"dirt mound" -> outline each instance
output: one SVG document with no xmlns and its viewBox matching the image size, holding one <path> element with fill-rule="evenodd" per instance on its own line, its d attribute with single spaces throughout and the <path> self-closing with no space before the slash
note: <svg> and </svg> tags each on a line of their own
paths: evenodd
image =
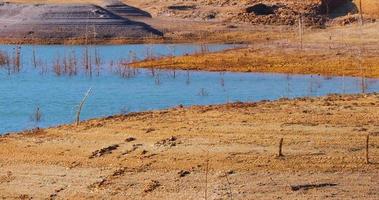
<svg viewBox="0 0 379 200">
<path fill-rule="evenodd" d="M 237 15 L 232 17 L 231 20 L 238 23 L 239 21 L 246 22 L 253 24 L 284 25 L 292 25 L 297 24 L 301 15 L 306 26 L 324 26 L 327 22 L 331 22 L 328 24 L 348 24 L 357 22 L 355 14 L 359 13 L 359 4 L 357 0 L 354 1 L 350 0 L 324 0 L 306 1 L 298 2 L 289 0 L 281 1 L 268 0 L 268 1 L 250 4 Z M 377 3 L 371 0 L 362 0 L 362 9 L 368 21 L 373 21 L 372 17 L 379 14 L 379 0 Z M 250 2 L 256 2 L 255 0 Z"/>
<path fill-rule="evenodd" d="M 274 12 L 278 7 L 274 5 L 275 6 L 271 6 L 261 3 L 254 5 L 246 8 L 246 12 L 249 13 L 254 13 L 256 15 L 265 15 L 274 14 Z"/>
<path fill-rule="evenodd" d="M 78 37 L 101 38 L 109 38 L 118 37 L 135 38 L 155 36 L 160 36 L 161 33 L 146 24 L 130 20 L 126 17 L 128 13 L 135 15 L 135 13 L 140 13 L 138 9 L 134 9 L 125 5 L 129 10 L 123 10 L 124 16 L 117 15 L 121 12 L 115 8 L 117 7 L 110 5 L 112 9 L 108 10 L 99 6 L 91 4 L 37 4 L 33 5 L 29 4 L 11 4 L 5 3 L 0 8 L 0 37 L 19 38 L 73 38 Z"/>
<path fill-rule="evenodd" d="M 294 4 L 276 3 L 270 4 L 259 3 L 247 7 L 243 9 L 241 13 L 231 18 L 231 21 L 238 22 L 238 21 L 247 22 L 253 24 L 278 25 L 294 25 L 298 23 L 300 16 L 302 16 L 303 21 L 305 25 L 310 26 L 320 26 L 324 25 L 327 20 L 326 16 L 321 13 L 321 4 L 306 4 L 304 3 Z"/>
</svg>

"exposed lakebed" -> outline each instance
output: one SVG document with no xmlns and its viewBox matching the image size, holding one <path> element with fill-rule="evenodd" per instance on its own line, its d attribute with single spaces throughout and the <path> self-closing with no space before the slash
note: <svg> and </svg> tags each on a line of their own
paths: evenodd
<svg viewBox="0 0 379 200">
<path fill-rule="evenodd" d="M 0 133 L 12 132 L 37 127 L 46 127 L 74 121 L 76 111 L 79 103 L 88 89 L 92 87 L 92 92 L 84 106 L 82 113 L 82 119 L 87 119 L 123 113 L 160 109 L 179 106 L 216 104 L 239 101 L 257 101 L 266 99 L 273 100 L 284 97 L 319 96 L 331 93 L 358 93 L 362 91 L 360 78 L 342 77 L 328 77 L 313 75 L 293 75 L 279 74 L 211 72 L 142 69 L 128 68 L 127 63 L 140 59 L 189 54 L 207 51 L 216 51 L 234 47 L 230 45 L 197 45 L 180 44 L 176 45 L 130 45 L 108 46 L 17 46 L 1 45 L 0 50 L 9 57 L 9 63 L 0 67 Z M 379 91 L 379 83 L 374 79 L 370 79 L 365 91 L 370 92 Z"/>
</svg>

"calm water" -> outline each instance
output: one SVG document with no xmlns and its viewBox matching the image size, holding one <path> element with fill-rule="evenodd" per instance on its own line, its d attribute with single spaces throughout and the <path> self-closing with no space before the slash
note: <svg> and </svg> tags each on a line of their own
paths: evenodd
<svg viewBox="0 0 379 200">
<path fill-rule="evenodd" d="M 283 97 L 318 96 L 333 93 L 357 93 L 361 91 L 360 84 L 361 79 L 353 78 L 312 76 L 304 75 L 291 75 L 248 73 L 220 73 L 185 71 L 170 71 L 134 70 L 119 64 L 147 57 L 156 57 L 200 52 L 204 48 L 214 51 L 232 47 L 225 45 L 210 45 L 203 47 L 192 45 L 124 45 L 120 46 L 103 46 L 89 47 L 87 54 L 86 48 L 81 46 L 22 46 L 20 52 L 20 68 L 15 71 L 15 65 L 3 66 L 0 70 L 0 133 L 10 132 L 33 128 L 37 126 L 44 127 L 73 122 L 77 106 L 88 89 L 92 87 L 92 92 L 82 111 L 82 119 L 87 119 L 121 113 L 167 108 L 179 105 L 197 105 L 214 104 L 238 101 L 256 101 L 266 99 L 274 100 Z M 0 46 L 0 50 L 7 53 L 15 62 L 17 53 L 14 46 Z M 368 92 L 379 91 L 379 82 L 372 79 L 368 81 Z M 40 121 L 35 119 L 35 111 L 38 106 L 43 116 Z M 76 73 L 69 73 L 62 68 L 75 65 Z M 84 68 L 90 65 L 90 70 Z M 71 62 L 76 64 L 66 64 Z"/>
</svg>

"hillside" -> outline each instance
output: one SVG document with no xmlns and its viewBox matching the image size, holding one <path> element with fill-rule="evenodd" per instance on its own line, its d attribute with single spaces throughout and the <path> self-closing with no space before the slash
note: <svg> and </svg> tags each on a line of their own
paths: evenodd
<svg viewBox="0 0 379 200">
<path fill-rule="evenodd" d="M 180 42 L 249 42 L 262 40 L 262 35 L 272 38 L 291 35 L 298 25 L 301 17 L 305 27 L 319 28 L 332 27 L 336 25 L 347 25 L 357 23 L 359 18 L 357 5 L 348 0 L 333 0 L 326 4 L 321 0 L 308 0 L 304 1 L 290 0 L 192 0 L 185 1 L 179 0 L 72 0 L 65 1 L 51 0 L 10 0 L 0 4 L 0 40 L 4 43 L 45 43 L 49 44 L 56 43 L 85 43 L 89 42 L 94 43 L 122 43 L 167 42 L 175 43 Z M 377 16 L 379 5 L 373 0 L 363 0 L 362 5 L 366 22 L 373 22 Z"/>
</svg>

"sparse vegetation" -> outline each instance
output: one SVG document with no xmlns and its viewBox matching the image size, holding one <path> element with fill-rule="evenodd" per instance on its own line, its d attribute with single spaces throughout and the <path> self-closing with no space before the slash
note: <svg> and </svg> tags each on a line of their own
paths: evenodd
<svg viewBox="0 0 379 200">
<path fill-rule="evenodd" d="M 5 52 L 0 51 L 0 67 L 5 65 L 10 62 L 8 60 L 8 59 Z"/>
</svg>

